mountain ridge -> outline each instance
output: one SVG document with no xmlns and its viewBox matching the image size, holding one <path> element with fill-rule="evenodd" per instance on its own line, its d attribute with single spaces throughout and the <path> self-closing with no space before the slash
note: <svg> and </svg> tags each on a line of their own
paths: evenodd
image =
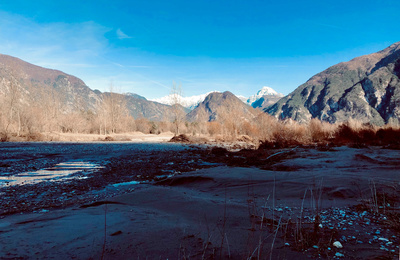
<svg viewBox="0 0 400 260">
<path fill-rule="evenodd" d="M 18 86 L 21 101 L 26 104 L 31 104 L 36 102 L 44 104 L 52 100 L 59 99 L 59 108 L 61 113 L 69 113 L 75 111 L 89 111 L 94 112 L 98 110 L 103 97 L 108 92 L 102 92 L 98 90 L 93 90 L 85 84 L 83 80 L 58 70 L 46 68 L 32 64 L 21 59 L 0 53 L 0 94 L 8 95 L 9 91 L 9 84 L 12 82 Z M 172 120 L 172 107 L 147 100 L 146 98 L 134 93 L 121 94 L 125 97 L 129 112 L 135 119 L 140 118 L 145 118 L 156 121 L 167 120 Z"/>
<path fill-rule="evenodd" d="M 360 121 L 364 123 L 369 123 L 380 125 L 391 123 L 397 124 L 400 123 L 400 82 L 399 78 L 400 72 L 400 41 L 378 52 L 357 57 L 347 62 L 342 62 L 332 66 L 325 70 L 315 75 L 288 95 L 284 97 L 275 104 L 263 110 L 281 119 L 285 119 L 290 118 L 300 122 L 304 122 L 308 121 L 312 118 L 316 118 L 333 123 L 346 121 L 352 118 Z"/>
<path fill-rule="evenodd" d="M 232 115 L 234 114 L 235 119 L 242 118 L 247 118 L 250 116 L 254 116 L 256 113 L 255 109 L 248 105 L 244 103 L 236 96 L 228 91 L 222 92 L 215 92 L 211 93 L 193 110 L 186 115 L 186 120 L 190 122 L 206 122 L 232 120 Z"/>
<path fill-rule="evenodd" d="M 255 108 L 263 108 L 273 104 L 285 95 L 277 92 L 271 88 L 265 86 L 255 94 L 247 98 L 241 95 L 234 95 L 238 98 L 243 102 Z M 154 99 L 149 99 L 152 101 L 161 103 L 162 104 L 171 105 L 179 99 L 182 106 L 192 110 L 202 102 L 203 102 L 208 95 L 215 92 L 218 93 L 224 93 L 219 91 L 212 91 L 205 94 L 191 96 L 187 97 L 183 97 L 177 94 L 177 99 L 174 99 L 174 93 L 160 98 Z"/>
</svg>

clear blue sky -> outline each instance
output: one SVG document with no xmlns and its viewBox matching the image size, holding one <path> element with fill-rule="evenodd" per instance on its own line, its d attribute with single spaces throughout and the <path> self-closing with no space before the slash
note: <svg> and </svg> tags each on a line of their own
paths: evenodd
<svg viewBox="0 0 400 260">
<path fill-rule="evenodd" d="M 196 95 L 215 90 L 228 90 L 240 95 L 250 96 L 263 86 L 269 86 L 284 94 L 288 94 L 315 74 L 336 63 L 381 50 L 400 39 L 399 21 L 400 13 L 400 1 L 371 1 L 331 0 L 315 1 L 289 1 L 181 0 L 155 1 L 87 0 L 83 1 L 63 0 L 0 0 L 0 53 L 11 55 L 41 66 L 58 69 L 81 78 L 93 89 L 107 90 L 111 82 L 119 92 L 133 92 L 149 98 L 157 98 L 168 94 L 174 81 L 181 84 L 184 96 Z"/>
</svg>

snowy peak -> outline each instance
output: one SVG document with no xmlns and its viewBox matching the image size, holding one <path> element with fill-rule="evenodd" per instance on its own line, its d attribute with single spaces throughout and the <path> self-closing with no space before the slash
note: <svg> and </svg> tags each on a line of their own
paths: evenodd
<svg viewBox="0 0 400 260">
<path fill-rule="evenodd" d="M 273 89 L 265 86 L 254 95 L 248 98 L 240 95 L 236 95 L 242 102 L 247 104 L 255 108 L 263 108 L 267 106 L 271 105 L 279 100 L 284 95 L 277 92 Z M 177 102 L 184 107 L 192 110 L 197 107 L 200 103 L 204 101 L 207 96 L 212 93 L 222 93 L 218 91 L 213 91 L 205 94 L 192 96 L 188 97 L 183 97 L 179 95 L 175 94 L 171 94 L 167 96 L 160 98 L 150 100 L 152 101 L 167 105 L 172 105 Z"/>
<path fill-rule="evenodd" d="M 192 110 L 200 103 L 204 101 L 204 100 L 208 95 L 218 91 L 213 91 L 205 94 L 192 96 L 188 97 L 183 97 L 179 95 L 175 94 L 171 94 L 167 96 L 157 99 L 150 100 L 156 102 L 163 104 L 170 105 L 171 105 L 178 101 L 178 103 L 184 107 Z"/>
<path fill-rule="evenodd" d="M 283 94 L 277 92 L 273 89 L 269 87 L 265 86 L 262 89 L 257 92 L 258 93 L 250 97 L 249 98 L 247 101 L 248 104 L 251 105 L 255 102 L 262 98 L 262 97 L 266 96 L 270 96 L 283 97 Z"/>
</svg>

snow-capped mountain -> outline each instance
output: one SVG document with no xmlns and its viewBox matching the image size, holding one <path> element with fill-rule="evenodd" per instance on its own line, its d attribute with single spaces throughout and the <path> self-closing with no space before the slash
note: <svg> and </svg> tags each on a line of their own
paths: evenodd
<svg viewBox="0 0 400 260">
<path fill-rule="evenodd" d="M 248 98 L 246 102 L 250 105 L 252 106 L 253 104 L 254 103 L 260 99 L 264 96 L 270 96 L 283 97 L 284 95 L 275 91 L 275 90 L 269 87 L 265 86 L 254 95 Z"/>
<path fill-rule="evenodd" d="M 240 95 L 236 95 L 236 97 L 240 99 L 242 102 L 247 103 L 248 97 L 247 97 Z"/>
<path fill-rule="evenodd" d="M 236 95 L 241 101 L 255 108 L 263 108 L 274 103 L 280 99 L 284 95 L 277 92 L 273 89 L 269 87 L 264 87 L 254 95 L 250 97 L 246 97 L 241 95 Z M 212 93 L 222 93 L 218 91 L 213 91 L 205 94 L 192 96 L 188 97 L 183 97 L 178 95 L 175 99 L 173 94 L 161 98 L 155 99 L 150 100 L 156 102 L 163 104 L 170 105 L 175 103 L 177 99 L 181 105 L 186 108 L 192 110 L 197 107 L 200 103 L 204 101 L 207 96 Z"/>
<path fill-rule="evenodd" d="M 170 105 L 171 105 L 175 103 L 177 99 L 178 100 L 180 104 L 184 107 L 189 109 L 192 110 L 200 103 L 204 101 L 207 96 L 211 93 L 217 92 L 219 91 L 214 91 L 204 94 L 187 97 L 184 97 L 177 95 L 176 99 L 173 93 L 167 96 L 161 98 L 155 99 L 150 100 L 156 102 L 163 104 Z"/>
</svg>

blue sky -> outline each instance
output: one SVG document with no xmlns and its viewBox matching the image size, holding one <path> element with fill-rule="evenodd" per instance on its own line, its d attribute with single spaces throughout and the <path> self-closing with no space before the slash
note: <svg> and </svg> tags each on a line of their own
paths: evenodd
<svg viewBox="0 0 400 260">
<path fill-rule="evenodd" d="M 184 96 L 196 95 L 215 90 L 222 91 L 228 90 L 239 95 L 250 96 L 264 86 L 269 86 L 284 94 L 288 94 L 315 74 L 337 63 L 381 50 L 400 40 L 400 31 L 397 26 L 400 12 L 400 1 L 353 1 L 349 0 L 323 1 L 237 1 L 233 0 L 191 1 L 184 0 L 154 1 L 87 0 L 83 1 L 63 0 L 1 0 L 0 5 L 0 53 L 11 55 L 44 67 L 61 70 L 81 78 L 90 88 L 107 91 L 111 83 L 116 91 L 137 93 L 148 98 L 158 98 L 169 94 L 173 81 L 181 85 Z"/>
</svg>

